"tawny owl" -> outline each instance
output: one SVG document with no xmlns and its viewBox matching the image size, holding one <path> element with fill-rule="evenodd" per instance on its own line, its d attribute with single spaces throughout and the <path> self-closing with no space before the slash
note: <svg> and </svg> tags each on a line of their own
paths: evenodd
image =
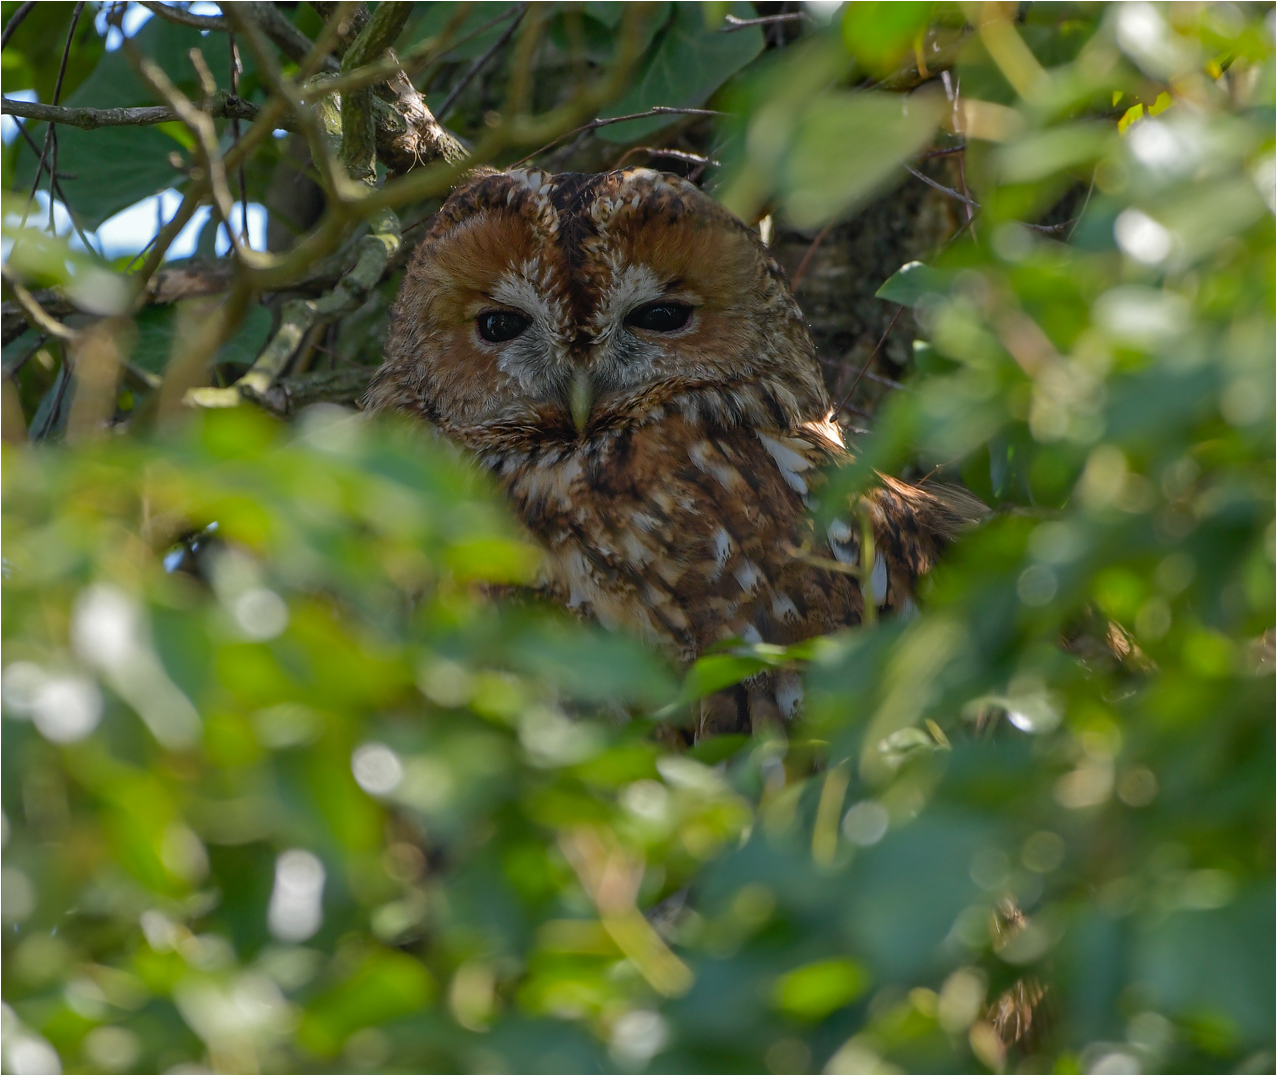
<svg viewBox="0 0 1277 1076">
<path fill-rule="evenodd" d="M 861 538 L 852 513 L 817 537 L 809 519 L 821 467 L 846 455 L 804 319 L 780 268 L 752 230 L 689 182 L 646 169 L 556 176 L 532 169 L 477 175 L 451 194 L 419 247 L 393 311 L 386 359 L 370 391 L 370 405 L 416 413 L 475 455 L 503 486 L 520 518 L 545 549 L 544 590 L 584 616 L 637 632 L 685 663 L 726 638 L 786 644 L 862 621 L 866 600 L 886 610 L 909 606 L 915 582 L 970 511 L 963 498 L 886 479 L 860 505 L 872 521 L 874 557 L 868 571 L 860 571 Z M 703 704 L 698 731 L 747 730 L 760 720 L 790 717 L 801 698 L 796 675 L 765 675 Z"/>
</svg>

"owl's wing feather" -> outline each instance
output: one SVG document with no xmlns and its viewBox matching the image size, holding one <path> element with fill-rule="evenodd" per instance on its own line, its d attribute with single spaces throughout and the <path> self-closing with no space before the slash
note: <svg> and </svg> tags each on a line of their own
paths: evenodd
<svg viewBox="0 0 1277 1076">
<path fill-rule="evenodd" d="M 875 560 L 872 587 L 878 607 L 884 610 L 908 611 L 913 608 L 917 581 L 934 567 L 944 549 L 964 531 L 987 516 L 989 510 L 972 495 L 957 487 L 940 484 L 926 486 L 914 485 L 886 476 L 879 476 L 882 485 L 861 497 L 861 503 L 868 507 L 874 530 Z"/>
</svg>

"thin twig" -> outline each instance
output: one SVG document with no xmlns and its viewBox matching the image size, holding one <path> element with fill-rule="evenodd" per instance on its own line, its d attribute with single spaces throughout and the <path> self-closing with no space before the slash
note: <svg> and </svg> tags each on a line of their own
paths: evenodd
<svg viewBox="0 0 1277 1076">
<path fill-rule="evenodd" d="M 38 161 L 35 179 L 22 220 L 24 225 L 47 161 L 50 174 L 50 231 L 54 231 L 54 192 L 57 157 L 57 138 L 55 124 L 49 123 L 46 129 L 44 148 Z M 74 33 L 84 7 L 84 0 L 79 0 L 74 7 L 55 84 L 53 95 L 53 105 L 58 104 L 64 80 Z"/>
<path fill-rule="evenodd" d="M 508 10 L 486 24 L 454 41 L 451 35 L 468 14 L 472 3 L 459 5 L 457 12 L 437 35 L 418 42 L 400 56 L 390 50 L 381 58 L 350 72 L 337 74 L 320 82 L 311 83 L 305 88 L 308 94 L 339 94 L 353 91 L 385 81 L 400 72 L 412 78 L 442 53 L 458 47 L 483 34 L 510 15 Z M 303 84 L 311 72 L 303 64 L 294 80 Z M 329 30 L 316 41 L 325 41 Z"/>
<path fill-rule="evenodd" d="M 1073 227 L 1066 238 L 1066 242 L 1071 241 L 1078 225 L 1079 224 L 1087 209 L 1096 185 L 1095 178 L 1098 168 L 1093 172 L 1091 181 L 1085 198 L 1082 206 L 1073 222 Z"/>
<path fill-rule="evenodd" d="M 147 2 L 147 0 L 139 0 L 141 5 L 167 21 L 178 24 L 203 30 L 228 32 L 231 26 L 224 17 L 199 15 L 161 2 Z"/>
<path fill-rule="evenodd" d="M 661 106 L 656 106 L 644 112 L 603 119 L 598 119 L 566 132 L 519 161 L 514 166 L 520 165 L 538 156 L 565 139 L 578 134 L 584 134 L 602 127 L 618 123 L 664 115 L 723 116 L 727 113 L 715 110 Z"/>
<path fill-rule="evenodd" d="M 262 115 L 273 108 L 281 112 L 291 111 L 306 139 L 312 160 L 319 171 L 323 185 L 338 201 L 346 196 L 351 183 L 334 158 L 334 148 L 317 110 L 303 100 L 306 90 L 285 77 L 256 23 L 245 15 L 251 5 L 229 5 L 226 9 L 228 17 L 245 39 L 257 63 L 259 76 L 275 95 Z M 237 149 L 250 147 L 255 136 L 265 136 L 260 116 L 254 127 L 227 155 L 228 162 Z M 321 34 L 321 40 L 336 40 L 335 33 Z"/>
<path fill-rule="evenodd" d="M 73 11 L 55 84 L 52 103 L 56 106 L 60 99 L 74 33 L 85 5 L 83 0 L 78 0 Z"/>
<path fill-rule="evenodd" d="M 60 182 L 64 178 L 77 178 L 64 173 L 58 173 L 54 178 L 54 184 L 58 199 L 66 208 L 73 227 L 83 243 L 88 250 L 102 256 L 101 249 L 96 250 L 81 226 L 76 214 L 72 209 Z M 20 120 L 15 120 L 15 125 L 19 133 L 34 153 L 38 156 L 40 152 L 40 147 Z"/>
<path fill-rule="evenodd" d="M 862 379 L 868 371 L 870 366 L 881 350 L 895 327 L 905 308 L 901 306 L 896 312 L 884 333 L 860 369 L 852 383 L 835 409 L 834 414 L 838 414 L 846 404 Z"/>
<path fill-rule="evenodd" d="M 233 31 L 228 31 L 228 41 L 231 93 L 238 98 L 239 92 L 239 75 L 243 67 Z M 241 163 L 237 174 L 241 205 L 241 229 L 243 241 L 246 247 L 251 246 L 248 234 L 248 198 L 246 182 L 245 164 Z M 238 142 L 241 133 L 239 118 L 231 119 L 231 134 L 233 142 Z"/>
<path fill-rule="evenodd" d="M 533 12 L 532 17 L 521 19 L 521 26 L 511 54 L 504 99 L 500 112 L 505 117 L 517 117 L 528 111 L 525 106 L 530 99 L 533 79 L 532 72 L 538 44 L 548 23 L 543 7 L 539 6 Z"/>
<path fill-rule="evenodd" d="M 1033 223 L 1023 222 L 1023 226 L 1038 233 L 1050 235 L 1061 234 L 1070 229 L 1075 227 L 1081 218 L 1077 217 L 1054 225 L 1045 225 Z"/>
<path fill-rule="evenodd" d="M 909 390 L 907 386 L 896 380 L 882 375 L 876 374 L 870 371 L 865 376 L 869 380 L 896 390 Z"/>
<path fill-rule="evenodd" d="M 960 154 L 965 152 L 968 145 L 964 142 L 955 146 L 936 148 L 920 155 L 918 159 L 920 161 L 950 156 Z"/>
<path fill-rule="evenodd" d="M 0 274 L 11 289 L 15 298 L 26 314 L 29 322 L 46 334 L 65 341 L 72 341 L 78 339 L 79 333 L 55 319 L 47 312 L 8 267 L 6 264 L 0 268 Z"/>
<path fill-rule="evenodd" d="M 482 133 L 470 155 L 470 160 L 496 160 L 505 149 L 539 144 L 549 137 L 547 148 L 581 130 L 570 125 L 593 113 L 615 98 L 629 85 L 633 70 L 641 56 L 642 28 L 650 14 L 645 5 L 634 4 L 625 6 L 614 63 L 611 70 L 575 93 L 564 103 L 542 115 L 509 117 Z M 359 205 L 365 213 L 384 207 L 396 207 L 434 197 L 452 187 L 468 165 L 467 161 L 456 162 L 441 160 L 386 183 L 384 187 L 366 196 Z M 313 234 L 302 242 L 309 245 L 315 238 Z"/>
<path fill-rule="evenodd" d="M 791 291 L 796 292 L 805 276 L 811 261 L 817 249 L 827 236 L 833 227 L 835 222 L 831 222 L 824 226 L 812 241 L 796 269 L 791 280 Z"/>
<path fill-rule="evenodd" d="M 194 136 L 197 158 L 211 189 L 214 209 L 225 225 L 232 246 L 242 258 L 252 259 L 254 253 L 244 251 L 232 227 L 233 201 L 226 176 L 225 159 L 219 154 L 216 134 L 210 116 L 198 109 L 171 81 L 159 65 L 141 54 L 126 40 L 123 48 L 139 77 L 158 96 L 166 100 Z M 212 76 L 198 49 L 190 49 L 190 57 L 206 93 L 213 87 Z"/>
<path fill-rule="evenodd" d="M 612 100 L 627 84 L 640 54 L 641 28 L 649 13 L 638 4 L 625 9 L 616 60 L 611 70 L 555 109 L 539 116 L 513 116 L 484 131 L 467 161 L 441 157 L 376 189 L 363 188 L 342 175 L 342 187 L 329 197 L 327 209 L 316 226 L 293 246 L 290 251 L 267 268 L 244 267 L 254 291 L 274 291 L 294 279 L 300 267 L 311 265 L 327 256 L 348 232 L 351 224 L 380 212 L 436 196 L 451 188 L 475 161 L 498 159 L 507 148 L 535 146 L 559 135 Z M 289 87 L 283 84 L 282 100 L 273 97 L 264 108 L 256 126 L 260 126 L 273 106 L 284 107 Z M 226 10 L 232 21 L 245 4 L 227 6 Z M 226 166 L 236 164 L 234 149 L 227 153 Z M 264 71 L 268 84 L 275 88 L 274 77 L 269 69 Z M 241 146 L 253 136 L 252 130 L 241 141 Z M 237 25 L 237 34 L 245 34 L 245 26 Z"/>
<path fill-rule="evenodd" d="M 17 9 L 6 24 L 0 37 L 0 49 L 6 47 L 11 37 L 21 23 L 35 6 L 35 0 L 25 0 Z"/>
<path fill-rule="evenodd" d="M 785 22 L 814 21 L 805 12 L 799 11 L 748 19 L 742 19 L 730 14 L 725 15 L 725 25 L 719 29 L 719 33 L 728 33 L 750 28 L 772 25 Z"/>
<path fill-rule="evenodd" d="M 654 157 L 663 157 L 703 165 L 712 165 L 716 166 L 721 163 L 711 158 L 697 154 L 683 151 L 645 146 L 637 146 L 629 149 L 617 161 L 615 167 L 619 168 L 634 153 L 644 152 Z"/>
<path fill-rule="evenodd" d="M 910 166 L 906 165 L 906 170 L 913 176 L 934 189 L 943 193 L 955 199 L 968 207 L 977 209 L 981 208 L 979 204 L 963 194 L 932 179 L 921 172 Z"/>
<path fill-rule="evenodd" d="M 441 123 L 446 120 L 457 99 L 494 55 L 507 43 L 522 21 L 527 9 L 526 3 L 513 10 L 517 12 L 514 19 L 489 49 L 476 59 L 448 95 L 436 114 Z"/>
</svg>

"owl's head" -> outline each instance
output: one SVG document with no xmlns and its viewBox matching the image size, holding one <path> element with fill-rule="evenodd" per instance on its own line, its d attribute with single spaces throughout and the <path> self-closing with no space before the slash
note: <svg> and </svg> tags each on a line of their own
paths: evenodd
<svg viewBox="0 0 1277 1076">
<path fill-rule="evenodd" d="M 645 168 L 593 175 L 518 170 L 477 176 L 454 192 L 441 208 L 414 258 L 393 311 L 386 360 L 369 393 L 372 406 L 416 412 L 462 443 L 481 450 L 559 440 L 574 441 L 678 411 L 700 423 L 786 429 L 827 415 L 829 405 L 804 320 L 780 270 L 752 230 L 689 182 Z"/>
</svg>

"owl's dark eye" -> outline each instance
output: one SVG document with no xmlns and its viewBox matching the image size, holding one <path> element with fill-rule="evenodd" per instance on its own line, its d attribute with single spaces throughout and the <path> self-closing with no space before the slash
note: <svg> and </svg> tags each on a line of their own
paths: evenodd
<svg viewBox="0 0 1277 1076">
<path fill-rule="evenodd" d="M 692 306 L 683 303 L 671 302 L 658 302 L 645 305 L 635 310 L 624 320 L 628 327 L 660 332 L 670 332 L 682 328 L 687 324 L 692 312 Z"/>
<path fill-rule="evenodd" d="M 476 320 L 479 333 L 484 340 L 495 343 L 511 340 L 522 334 L 531 325 L 531 320 L 523 314 L 508 309 L 482 312 Z"/>
</svg>

